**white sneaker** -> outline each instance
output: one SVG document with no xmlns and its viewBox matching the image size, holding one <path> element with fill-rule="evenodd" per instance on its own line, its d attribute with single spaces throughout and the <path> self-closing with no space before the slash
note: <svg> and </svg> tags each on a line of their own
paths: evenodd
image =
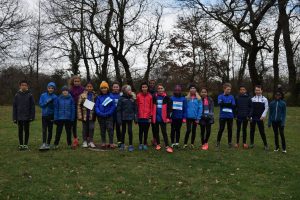
<svg viewBox="0 0 300 200">
<path fill-rule="evenodd" d="M 89 145 L 91 148 L 96 148 L 95 144 L 92 142 L 90 142 Z"/>
<path fill-rule="evenodd" d="M 281 152 L 286 154 L 288 152 L 285 150 L 281 150 L 283 151 Z"/>
<path fill-rule="evenodd" d="M 83 148 L 87 148 L 88 146 L 87 141 L 84 141 L 82 145 Z"/>
</svg>

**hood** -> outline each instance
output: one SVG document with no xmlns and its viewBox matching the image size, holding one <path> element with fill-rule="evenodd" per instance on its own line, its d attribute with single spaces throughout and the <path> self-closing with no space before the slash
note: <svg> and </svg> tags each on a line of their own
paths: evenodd
<svg viewBox="0 0 300 200">
<path fill-rule="evenodd" d="M 50 87 L 54 87 L 52 88 L 56 89 L 56 84 L 53 82 L 49 82 L 47 86 L 47 88 Z"/>
</svg>

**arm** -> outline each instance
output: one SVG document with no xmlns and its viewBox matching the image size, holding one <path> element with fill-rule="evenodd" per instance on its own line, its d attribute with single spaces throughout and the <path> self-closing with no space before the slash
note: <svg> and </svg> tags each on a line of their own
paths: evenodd
<svg viewBox="0 0 300 200">
<path fill-rule="evenodd" d="M 272 123 L 272 119 L 271 118 L 273 112 L 272 105 L 272 101 L 270 104 L 270 107 L 268 119 L 268 127 L 270 127 Z"/>
<path fill-rule="evenodd" d="M 97 116 L 100 116 L 100 111 L 99 107 L 100 103 L 99 97 L 100 96 L 96 97 L 95 108 L 95 112 Z"/>
<path fill-rule="evenodd" d="M 54 121 L 57 120 L 58 120 L 59 107 L 58 98 L 56 98 L 56 100 L 54 102 Z"/>
<path fill-rule="evenodd" d="M 17 95 L 15 95 L 13 103 L 13 121 L 16 122 L 17 120 Z"/>
<path fill-rule="evenodd" d="M 199 121 L 201 118 L 203 110 L 203 106 L 201 98 L 199 101 L 198 109 L 197 120 Z"/>
<path fill-rule="evenodd" d="M 77 105 L 77 119 L 79 120 L 83 120 L 82 105 L 83 107 L 83 99 L 82 95 L 80 95 Z"/>
<path fill-rule="evenodd" d="M 283 102 L 284 103 L 283 112 L 282 122 L 281 126 L 285 126 L 286 120 L 286 104 L 287 103 Z"/>
<path fill-rule="evenodd" d="M 122 104 L 123 100 L 122 102 L 122 97 L 121 97 L 118 102 L 116 111 L 117 113 L 117 121 L 120 125 L 122 122 Z"/>
<path fill-rule="evenodd" d="M 30 116 L 31 120 L 34 120 L 35 118 L 35 105 L 33 95 L 31 95 L 30 98 Z"/>
<path fill-rule="evenodd" d="M 266 98 L 264 103 L 265 105 L 265 109 L 261 117 L 262 118 L 264 119 L 267 115 L 267 113 L 269 108 L 268 104 L 268 100 Z"/>
<path fill-rule="evenodd" d="M 167 118 L 169 119 L 171 118 L 170 114 L 171 116 L 172 108 L 172 104 L 171 99 L 167 96 L 166 95 L 167 101 Z"/>
<path fill-rule="evenodd" d="M 187 112 L 187 102 L 186 98 L 184 98 L 183 105 L 183 120 L 186 120 Z"/>
<path fill-rule="evenodd" d="M 211 101 L 210 109 L 209 114 L 209 116 L 213 118 L 214 116 L 214 103 L 213 99 L 210 99 Z"/>
<path fill-rule="evenodd" d="M 75 119 L 75 113 L 76 111 L 75 106 L 75 102 L 72 98 L 71 101 L 71 121 L 74 121 Z"/>
<path fill-rule="evenodd" d="M 137 114 L 138 110 L 137 105 L 135 100 L 133 104 L 134 108 L 134 122 L 137 122 Z"/>
</svg>

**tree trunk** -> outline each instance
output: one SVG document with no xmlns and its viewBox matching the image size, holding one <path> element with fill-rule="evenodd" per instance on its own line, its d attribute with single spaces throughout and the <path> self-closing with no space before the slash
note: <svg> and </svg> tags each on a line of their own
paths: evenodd
<svg viewBox="0 0 300 200">
<path fill-rule="evenodd" d="M 280 37 L 282 29 L 282 27 L 280 22 L 281 20 L 279 15 L 278 23 L 277 24 L 277 28 L 274 35 L 274 46 L 273 63 L 273 71 L 274 75 L 273 90 L 273 94 L 277 93 L 276 92 L 277 87 L 279 83 L 279 65 L 278 61 L 279 55 L 279 49 Z"/>
<path fill-rule="evenodd" d="M 238 73 L 238 80 L 237 82 L 239 87 L 242 84 L 246 68 L 247 64 L 248 54 L 248 50 L 246 49 L 244 49 L 244 54 L 242 58 L 241 65 L 241 66 Z"/>
<path fill-rule="evenodd" d="M 260 50 L 256 47 L 252 46 L 249 50 L 248 65 L 249 72 L 252 83 L 253 89 L 254 89 L 256 85 L 260 85 L 262 84 L 262 80 L 261 80 L 257 71 L 256 65 L 257 55 L 259 51 Z"/>
<path fill-rule="evenodd" d="M 114 56 L 114 63 L 116 75 L 116 79 L 119 83 L 121 86 L 123 82 L 122 77 L 120 72 L 119 63 L 119 62 L 116 56 Z"/>
</svg>

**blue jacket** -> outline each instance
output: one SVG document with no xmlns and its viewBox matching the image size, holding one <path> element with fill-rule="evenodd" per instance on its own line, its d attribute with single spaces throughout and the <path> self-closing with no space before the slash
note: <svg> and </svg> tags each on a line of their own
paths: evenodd
<svg viewBox="0 0 300 200">
<path fill-rule="evenodd" d="M 269 114 L 268 125 L 271 126 L 272 122 L 281 122 L 281 126 L 285 126 L 286 116 L 286 104 L 284 100 L 274 100 L 270 103 L 269 108 Z"/>
<path fill-rule="evenodd" d="M 53 116 L 54 114 L 54 102 L 57 97 L 54 93 L 50 94 L 47 92 L 43 93 L 40 97 L 39 101 L 39 105 L 42 109 L 42 116 Z"/>
<path fill-rule="evenodd" d="M 232 95 L 228 95 L 220 94 L 218 97 L 218 104 L 220 107 L 220 113 L 219 117 L 222 119 L 234 118 L 234 113 L 233 113 L 235 105 L 236 105 L 234 97 Z"/>
<path fill-rule="evenodd" d="M 96 115 L 99 117 L 111 117 L 114 113 L 116 108 L 115 103 L 111 94 L 104 94 L 106 95 L 101 95 L 97 97 L 96 101 L 95 106 Z"/>
<path fill-rule="evenodd" d="M 171 118 L 174 119 L 186 119 L 187 111 L 187 102 L 185 97 L 183 96 L 178 97 L 174 96 L 172 96 L 171 99 L 172 107 L 172 111 Z"/>
<path fill-rule="evenodd" d="M 187 111 L 186 118 L 191 119 L 200 120 L 202 115 L 203 110 L 203 106 L 202 101 L 201 99 L 193 98 L 189 98 L 191 99 L 187 99 Z"/>
<path fill-rule="evenodd" d="M 54 120 L 67 120 L 74 121 L 75 119 L 75 104 L 73 99 L 71 95 L 65 96 L 61 95 L 55 99 L 54 104 Z"/>
<path fill-rule="evenodd" d="M 117 108 L 117 105 L 120 98 L 120 93 L 111 93 L 111 96 L 115 103 L 115 107 Z M 115 111 L 113 115 L 115 121 L 116 119 L 117 121 L 117 113 L 115 108 Z"/>
</svg>

